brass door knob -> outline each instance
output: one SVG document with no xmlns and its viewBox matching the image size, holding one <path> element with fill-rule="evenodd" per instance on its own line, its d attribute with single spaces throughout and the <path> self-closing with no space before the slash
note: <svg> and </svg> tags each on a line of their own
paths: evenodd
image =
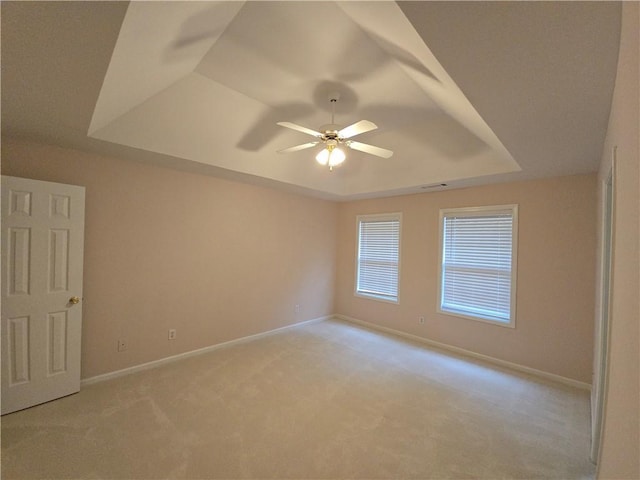
<svg viewBox="0 0 640 480">
<path fill-rule="evenodd" d="M 70 298 L 69 301 L 70 304 L 74 304 L 74 305 L 79 303 L 80 302 L 80 298 L 76 296 L 74 296 Z"/>
</svg>

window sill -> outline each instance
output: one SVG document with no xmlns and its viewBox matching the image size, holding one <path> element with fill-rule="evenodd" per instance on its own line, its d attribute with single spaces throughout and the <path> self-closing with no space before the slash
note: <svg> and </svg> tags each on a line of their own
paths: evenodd
<svg viewBox="0 0 640 480">
<path fill-rule="evenodd" d="M 398 305 L 399 303 L 399 299 L 393 299 L 373 294 L 369 294 L 361 292 L 355 291 L 354 296 L 366 299 L 374 300 L 377 301 L 387 303 Z"/>
<path fill-rule="evenodd" d="M 485 318 L 452 311 L 444 310 L 438 308 L 437 313 L 464 319 L 471 320 L 488 324 L 496 326 L 510 328 L 515 329 L 515 318 L 507 322 L 499 320 L 493 320 Z"/>
</svg>

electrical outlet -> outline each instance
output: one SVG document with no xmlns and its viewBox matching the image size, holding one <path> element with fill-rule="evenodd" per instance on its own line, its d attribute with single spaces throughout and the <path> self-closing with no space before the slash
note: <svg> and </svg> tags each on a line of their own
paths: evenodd
<svg viewBox="0 0 640 480">
<path fill-rule="evenodd" d="M 119 339 L 117 343 L 117 351 L 119 352 L 126 351 L 127 349 L 128 343 L 123 339 Z"/>
<path fill-rule="evenodd" d="M 419 315 L 419 322 L 420 324 L 424 324 L 425 322 L 425 318 L 422 314 L 420 317 Z"/>
<path fill-rule="evenodd" d="M 300 311 L 300 306 L 301 305 L 297 304 L 295 306 L 295 313 L 299 313 Z"/>
<path fill-rule="evenodd" d="M 168 339 L 170 340 L 174 340 L 176 337 L 176 329 L 169 329 L 168 332 Z"/>
</svg>

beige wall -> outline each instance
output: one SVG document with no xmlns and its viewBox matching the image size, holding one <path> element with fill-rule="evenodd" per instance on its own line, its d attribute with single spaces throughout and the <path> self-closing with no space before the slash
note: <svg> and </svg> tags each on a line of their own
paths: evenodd
<svg viewBox="0 0 640 480">
<path fill-rule="evenodd" d="M 596 178 L 595 174 L 394 197 L 340 204 L 338 220 L 338 258 L 335 312 L 506 361 L 591 384 L 592 370 L 596 209 Z M 519 203 L 519 229 L 516 328 L 508 328 L 437 313 L 439 226 L 439 210 L 443 208 L 506 204 Z M 402 212 L 400 290 L 400 304 L 396 305 L 354 296 L 356 241 L 356 214 Z M 427 317 L 424 325 L 418 324 L 419 315 Z"/>
<path fill-rule="evenodd" d="M 89 377 L 320 316 L 339 313 L 496 358 L 589 383 L 591 379 L 593 336 L 595 237 L 595 174 L 337 204 L 229 181 L 13 139 L 3 139 L 2 174 L 87 186 L 83 352 L 83 378 Z M 516 329 L 511 329 L 436 313 L 438 244 L 438 214 L 440 208 L 519 203 L 519 261 Z M 403 211 L 400 306 L 353 296 L 356 214 Z M 130 346 L 126 352 L 116 353 L 117 339 L 125 338 Z M 167 329 L 177 328 L 178 339 L 168 342 Z M 418 315 L 426 315 L 426 325 L 418 324 Z M 301 313 L 295 314 L 294 304 L 301 304 Z"/>
<path fill-rule="evenodd" d="M 268 189 L 55 147 L 2 139 L 2 174 L 86 186 L 86 209 L 82 365 L 82 378 L 93 376 L 332 313 L 334 284 L 336 204 L 288 194 Z M 127 339 L 128 351 L 117 353 L 116 348 L 118 338 Z M 177 328 L 177 339 L 169 342 L 166 335 L 169 328 Z M 295 304 L 301 304 L 301 313 L 295 313 Z"/>
<path fill-rule="evenodd" d="M 613 147 L 617 147 L 615 184 L 611 312 L 610 317 L 610 333 L 609 386 L 606 396 L 603 437 L 598 477 L 604 479 L 640 479 L 640 307 L 638 303 L 640 288 L 639 226 L 640 210 L 640 148 L 639 141 L 640 121 L 640 4 L 636 2 L 624 2 L 622 10 L 622 27 L 618 69 L 610 119 L 599 177 L 601 183 L 609 174 Z M 600 199 L 602 199 L 602 187 L 600 182 Z"/>
</svg>

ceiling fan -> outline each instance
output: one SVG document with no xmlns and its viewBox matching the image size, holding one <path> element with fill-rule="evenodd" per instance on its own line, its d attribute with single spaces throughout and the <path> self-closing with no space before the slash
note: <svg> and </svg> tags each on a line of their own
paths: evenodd
<svg viewBox="0 0 640 480">
<path fill-rule="evenodd" d="M 316 160 L 322 165 L 328 165 L 330 171 L 345 160 L 345 154 L 339 147 L 343 145 L 349 148 L 384 158 L 389 158 L 393 155 L 393 151 L 371 145 L 357 142 L 350 139 L 356 136 L 379 128 L 373 122 L 362 120 L 343 128 L 334 123 L 335 105 L 339 98 L 339 94 L 333 93 L 328 97 L 332 107 L 331 123 L 321 126 L 318 131 L 314 130 L 289 122 L 277 122 L 278 125 L 316 137 L 316 141 L 310 142 L 279 150 L 278 153 L 289 153 L 313 147 L 320 144 L 325 146 L 317 155 Z"/>
</svg>

